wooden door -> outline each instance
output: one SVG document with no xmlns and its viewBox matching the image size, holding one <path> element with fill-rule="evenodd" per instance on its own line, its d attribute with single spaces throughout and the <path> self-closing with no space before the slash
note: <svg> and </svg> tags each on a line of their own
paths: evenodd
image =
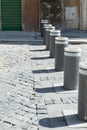
<svg viewBox="0 0 87 130">
<path fill-rule="evenodd" d="M 24 0 L 23 9 L 23 22 L 24 30 L 29 31 L 38 31 L 39 29 L 39 0 Z"/>
</svg>

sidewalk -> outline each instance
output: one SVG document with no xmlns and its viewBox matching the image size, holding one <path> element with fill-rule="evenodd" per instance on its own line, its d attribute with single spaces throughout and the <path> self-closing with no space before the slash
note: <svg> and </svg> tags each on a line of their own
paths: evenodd
<svg viewBox="0 0 87 130">
<path fill-rule="evenodd" d="M 79 128 L 81 130 L 86 130 L 87 128 L 87 123 L 82 122 L 77 118 L 76 113 L 77 115 L 78 97 L 78 92 L 76 91 L 68 91 L 64 90 L 63 85 L 63 78 L 64 72 L 56 72 L 54 69 L 54 60 L 53 58 L 49 58 L 49 51 L 46 51 L 45 46 L 42 41 L 38 43 L 38 39 L 41 39 L 40 34 L 41 33 L 35 33 L 32 35 L 31 33 L 26 36 L 26 32 L 25 34 L 21 33 L 20 37 L 18 37 L 19 33 L 15 33 L 11 35 L 12 36 L 11 38 L 9 33 L 8 32 L 9 37 L 8 35 L 2 32 L 0 36 L 0 38 L 4 38 L 5 44 L 1 41 L 0 48 L 0 130 L 54 130 L 71 130 L 75 130 Z M 15 40 L 15 45 L 13 41 L 9 42 L 10 41 L 6 41 L 5 37 L 9 38 L 10 39 L 15 38 L 22 39 L 25 37 L 29 39 L 34 39 L 31 41 L 28 42 L 30 43 L 21 44 L 21 40 L 20 42 Z M 81 47 L 82 51 L 81 61 L 82 59 L 82 61 L 87 59 L 87 45 L 85 44 L 80 45 L 74 45 Z M 35 46 L 35 41 L 37 38 L 37 43 Z M 65 115 L 68 113 L 68 116 Z"/>
<path fill-rule="evenodd" d="M 46 127 L 47 129 L 48 125 L 52 130 L 60 130 L 69 129 L 71 130 L 79 128 L 80 130 L 87 129 L 87 123 L 85 125 L 84 123 L 79 121 L 75 114 L 77 114 L 78 95 L 78 91 L 66 91 L 63 87 L 63 72 L 56 72 L 54 69 L 54 59 L 49 58 L 49 51 L 47 51 L 45 50 L 45 46 L 41 45 L 42 46 L 33 46 L 30 51 L 31 51 L 32 58 L 33 71 L 32 71 L 34 75 L 35 79 L 35 81 L 39 84 L 34 87 L 36 88 L 36 92 L 40 93 L 43 95 L 45 102 L 48 114 L 48 117 L 42 118 L 41 118 L 39 122 L 42 127 Z M 78 47 L 82 48 L 82 55 L 81 59 L 82 61 L 87 59 L 86 57 L 87 53 L 87 45 L 74 45 L 76 46 L 80 46 Z M 66 113 L 70 114 L 67 116 L 68 118 L 69 119 L 65 120 L 65 115 Z M 83 127 L 85 127 L 86 125 L 86 128 Z"/>
</svg>

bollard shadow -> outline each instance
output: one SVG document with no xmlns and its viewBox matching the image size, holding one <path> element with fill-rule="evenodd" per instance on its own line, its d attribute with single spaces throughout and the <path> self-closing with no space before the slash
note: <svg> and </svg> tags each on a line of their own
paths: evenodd
<svg viewBox="0 0 87 130">
<path fill-rule="evenodd" d="M 42 88 L 38 88 L 37 87 L 36 92 L 41 93 L 51 93 L 60 92 L 58 93 L 69 91 L 69 90 L 64 89 L 64 86 L 60 86 L 56 87 L 50 87 Z"/>
<path fill-rule="evenodd" d="M 39 125 L 45 127 L 53 128 L 62 127 L 68 127 L 77 128 L 78 125 L 78 128 L 84 127 L 83 126 L 85 122 L 87 125 L 87 122 L 83 121 L 82 121 L 79 119 L 77 114 L 71 114 L 66 116 L 64 115 L 59 117 L 45 118 L 39 120 Z"/>
<path fill-rule="evenodd" d="M 50 59 L 50 57 L 34 57 L 30 59 L 34 60 L 41 60 Z"/>
<path fill-rule="evenodd" d="M 54 69 L 45 69 L 41 70 L 34 70 L 31 72 L 35 74 L 46 73 L 53 73 L 58 72 Z"/>
<path fill-rule="evenodd" d="M 2 44 L 15 45 L 34 45 L 32 46 L 40 45 L 41 47 L 42 43 L 38 43 L 31 41 L 18 41 L 20 40 L 16 41 L 12 41 L 7 39 L 5 40 L 1 40 L 0 42 L 1 46 Z"/>
<path fill-rule="evenodd" d="M 37 50 L 29 50 L 32 52 L 44 51 L 49 51 L 45 49 L 39 49 Z"/>
<path fill-rule="evenodd" d="M 37 74 L 44 73 L 48 73 L 48 71 L 46 70 L 33 70 L 32 73 Z"/>
<path fill-rule="evenodd" d="M 45 127 L 54 128 L 61 127 L 65 127 L 66 125 L 66 123 L 63 116 L 59 117 L 55 117 L 49 118 L 44 118 L 39 120 L 39 125 Z"/>
<path fill-rule="evenodd" d="M 61 94 L 66 93 L 79 92 L 76 90 L 69 90 L 63 87 L 65 86 L 61 85 L 59 86 L 54 87 L 56 86 L 52 87 L 48 87 L 42 88 L 36 88 L 36 90 L 35 91 L 39 93 L 56 93 L 54 92 L 59 93 L 63 93 Z"/>
<path fill-rule="evenodd" d="M 45 88 L 37 88 L 35 91 L 39 93 L 50 93 L 55 92 L 55 89 L 52 87 L 49 87 Z"/>
</svg>

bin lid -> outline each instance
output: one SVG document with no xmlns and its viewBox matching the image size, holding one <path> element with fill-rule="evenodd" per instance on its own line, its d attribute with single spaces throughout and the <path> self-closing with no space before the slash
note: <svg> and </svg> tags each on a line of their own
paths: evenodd
<svg viewBox="0 0 87 130">
<path fill-rule="evenodd" d="M 66 47 L 64 50 L 64 54 L 65 56 L 69 56 L 73 57 L 73 56 L 77 57 L 75 56 L 81 56 L 81 49 L 77 47 L 71 46 L 70 47 Z"/>
<path fill-rule="evenodd" d="M 44 28 L 51 27 L 53 25 L 51 24 L 44 24 Z"/>
<path fill-rule="evenodd" d="M 87 61 L 82 61 L 84 62 L 80 62 L 79 67 L 79 73 L 85 75 L 87 75 Z"/>
<path fill-rule="evenodd" d="M 81 52 L 81 48 L 72 46 L 68 46 L 70 47 L 67 47 L 63 50 L 67 52 L 68 53 L 72 53 L 70 52 L 74 53 L 78 53 Z"/>
<path fill-rule="evenodd" d="M 55 40 L 55 44 L 68 44 L 68 38 L 66 37 L 56 37 Z"/>
<path fill-rule="evenodd" d="M 47 23 L 50 22 L 46 19 L 47 20 L 41 19 L 41 23 Z"/>
<path fill-rule="evenodd" d="M 61 34 L 61 30 L 51 30 L 50 33 L 51 36 L 60 36 Z"/>
<path fill-rule="evenodd" d="M 51 27 L 46 28 L 46 31 L 55 30 L 55 26 L 51 26 Z"/>
</svg>

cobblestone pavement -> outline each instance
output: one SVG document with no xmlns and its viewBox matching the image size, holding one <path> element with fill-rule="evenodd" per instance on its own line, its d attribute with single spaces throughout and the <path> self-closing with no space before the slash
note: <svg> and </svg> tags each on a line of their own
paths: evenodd
<svg viewBox="0 0 87 130">
<path fill-rule="evenodd" d="M 78 91 L 65 91 L 63 88 L 63 80 L 64 72 L 56 72 L 54 68 L 54 64 L 55 60 L 54 58 L 50 58 L 49 55 L 49 51 L 45 50 L 45 45 L 41 45 L 37 46 L 32 46 L 30 51 L 31 53 L 31 58 L 33 69 L 33 71 L 32 71 L 34 75 L 36 83 L 39 85 L 35 84 L 36 93 L 37 92 L 43 94 L 48 114 L 48 118 L 42 118 L 39 122 L 40 125 L 44 127 L 45 127 L 44 130 L 48 127 L 53 130 L 60 130 L 68 129 L 72 130 L 75 129 L 79 129 L 76 127 L 73 128 L 68 126 L 63 115 L 63 111 L 66 110 L 70 110 L 77 111 L 78 107 Z M 80 47 L 82 50 L 81 61 L 83 61 L 87 59 L 87 45 L 85 44 L 83 45 L 74 45 L 72 46 Z M 79 127 L 80 130 L 87 129 L 87 127 L 85 128 Z M 46 124 L 43 123 L 46 122 Z M 68 45 L 71 46 L 73 45 Z"/>
<path fill-rule="evenodd" d="M 30 46 L 28 45 L 11 45 L 1 44 L 0 47 L 0 130 L 38 130 L 38 121 L 40 117 L 38 116 L 41 111 L 44 110 L 45 113 L 47 113 L 42 96 L 34 91 L 35 87 L 35 81 L 34 77 L 32 73 L 32 65 L 30 57 L 31 57 L 30 50 Z"/>
<path fill-rule="evenodd" d="M 49 51 L 46 51 L 44 45 L 31 45 L 23 44 L 21 45 L 17 43 L 18 44 L 0 44 L 0 130 L 45 130 L 52 129 L 50 130 L 68 129 L 72 130 L 73 128 L 69 128 L 66 123 L 62 112 L 66 109 L 72 109 L 76 110 L 77 108 L 78 99 L 78 95 L 77 91 L 70 92 L 66 91 L 62 88 L 63 84 L 63 72 L 56 72 L 54 69 L 54 59 L 49 58 Z M 82 48 L 82 55 L 81 60 L 86 60 L 87 50 L 87 45 L 77 45 Z M 81 130 L 85 129 L 86 130 L 87 128 L 79 128 Z"/>
</svg>

